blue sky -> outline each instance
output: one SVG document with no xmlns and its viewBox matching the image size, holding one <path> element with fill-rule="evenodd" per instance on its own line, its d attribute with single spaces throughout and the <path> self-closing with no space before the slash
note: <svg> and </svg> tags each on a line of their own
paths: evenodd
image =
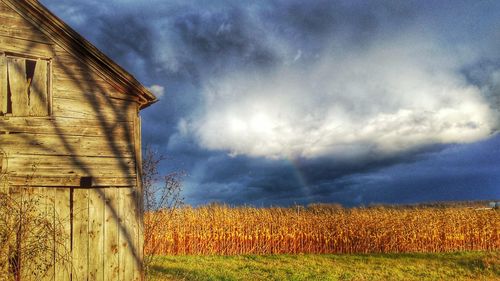
<svg viewBox="0 0 500 281">
<path fill-rule="evenodd" d="M 296 1 L 205 1 L 197 0 L 175 1 L 65 1 L 41 0 L 45 5 L 156 93 L 162 100 L 142 113 L 144 142 L 155 147 L 170 158 L 162 165 L 162 172 L 182 170 L 187 172 L 184 191 L 186 202 L 194 205 L 217 202 L 263 206 L 335 202 L 351 206 L 374 203 L 410 203 L 431 201 L 500 199 L 500 138 L 498 134 L 500 93 L 500 1 Z"/>
</svg>

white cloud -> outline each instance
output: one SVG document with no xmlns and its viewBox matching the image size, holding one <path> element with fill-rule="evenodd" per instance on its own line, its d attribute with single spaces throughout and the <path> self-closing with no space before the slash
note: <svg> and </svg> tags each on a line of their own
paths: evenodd
<svg viewBox="0 0 500 281">
<path fill-rule="evenodd" d="M 165 88 L 163 86 L 157 85 L 153 85 L 147 88 L 158 98 L 162 98 L 163 97 L 165 92 Z"/>
<path fill-rule="evenodd" d="M 371 155 L 387 155 L 401 152 L 432 144 L 465 143 L 477 141 L 490 135 L 494 130 L 498 118 L 481 94 L 481 90 L 466 83 L 459 71 L 463 63 L 453 54 L 443 49 L 427 38 L 410 38 L 400 37 L 389 41 L 375 43 L 369 48 L 337 55 L 334 51 L 323 54 L 322 59 L 307 66 L 284 66 L 271 75 L 255 73 L 235 73 L 212 83 L 204 90 L 205 108 L 203 113 L 182 124 L 183 133 L 194 135 L 202 147 L 217 150 L 226 150 L 230 153 L 272 158 L 311 158 L 329 156 L 349 159 Z"/>
</svg>

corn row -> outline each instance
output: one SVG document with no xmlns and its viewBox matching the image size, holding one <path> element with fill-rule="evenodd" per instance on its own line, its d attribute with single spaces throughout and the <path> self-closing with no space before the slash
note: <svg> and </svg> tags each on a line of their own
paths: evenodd
<svg viewBox="0 0 500 281">
<path fill-rule="evenodd" d="M 338 253 L 392 253 L 415 252 L 439 252 L 485 250 L 500 250 L 500 212 L 496 210 L 479 210 L 462 207 L 436 208 L 386 208 L 382 207 L 346 209 L 328 206 L 281 208 L 259 208 L 243 207 L 233 208 L 222 205 L 211 205 L 197 208 L 186 207 L 171 211 L 162 211 L 145 214 L 145 234 L 148 238 L 145 247 L 146 254 L 169 255 L 230 255 L 253 254 L 287 254 L 310 253 L 315 254 Z"/>
</svg>

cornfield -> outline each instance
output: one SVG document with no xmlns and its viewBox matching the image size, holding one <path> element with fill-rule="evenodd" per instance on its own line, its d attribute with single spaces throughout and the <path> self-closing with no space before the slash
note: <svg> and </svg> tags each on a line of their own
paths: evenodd
<svg viewBox="0 0 500 281">
<path fill-rule="evenodd" d="M 307 207 L 273 208 L 231 207 L 219 205 L 212 205 L 197 208 L 185 207 L 175 210 L 166 210 L 145 214 L 145 233 L 148 237 L 145 247 L 146 254 L 153 255 L 229 255 L 252 254 L 287 254 L 310 253 L 318 254 L 335 253 L 392 253 L 415 252 L 439 252 L 485 250 L 500 250 L 500 211 L 489 209 L 478 209 L 462 207 L 414 207 L 402 208 L 380 207 L 346 209 L 334 206 L 324 205 Z M 155 219 L 155 228 L 150 227 Z"/>
</svg>

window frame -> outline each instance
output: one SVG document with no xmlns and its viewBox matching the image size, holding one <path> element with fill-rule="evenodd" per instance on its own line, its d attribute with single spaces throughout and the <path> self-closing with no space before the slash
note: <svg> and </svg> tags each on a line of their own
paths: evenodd
<svg viewBox="0 0 500 281">
<path fill-rule="evenodd" d="M 53 58 L 44 56 L 36 55 L 32 55 L 28 54 L 5 51 L 0 50 L 0 57 L 2 57 L 5 65 L 2 65 L 3 70 L 0 70 L 0 74 L 5 72 L 6 81 L 0 80 L 0 87 L 7 90 L 7 86 L 2 83 L 8 83 L 7 73 L 8 63 L 7 65 L 8 58 L 14 58 L 35 61 L 41 60 L 47 63 L 46 73 L 47 71 L 47 83 L 46 87 L 47 95 L 47 114 L 42 116 L 18 115 L 13 115 L 12 113 L 0 114 L 0 118 L 6 119 L 11 118 L 49 118 L 53 116 L 53 64 Z"/>
</svg>

